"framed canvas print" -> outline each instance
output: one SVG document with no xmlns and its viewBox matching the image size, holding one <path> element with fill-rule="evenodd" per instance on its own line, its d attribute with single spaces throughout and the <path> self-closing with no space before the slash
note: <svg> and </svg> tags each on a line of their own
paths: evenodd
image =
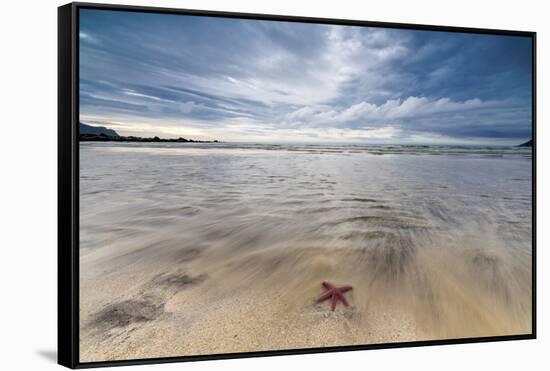
<svg viewBox="0 0 550 371">
<path fill-rule="evenodd" d="M 535 33 L 527 32 L 125 6 L 74 3 L 59 7 L 59 278 L 59 363 L 71 368 L 226 358 L 535 338 L 535 118 Z"/>
</svg>

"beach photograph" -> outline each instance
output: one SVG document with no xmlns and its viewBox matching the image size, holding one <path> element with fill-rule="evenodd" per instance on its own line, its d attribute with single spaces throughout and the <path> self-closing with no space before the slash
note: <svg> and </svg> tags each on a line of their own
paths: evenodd
<svg viewBox="0 0 550 371">
<path fill-rule="evenodd" d="M 478 338 L 532 334 L 533 226 L 532 38 L 513 35 L 308 23 L 85 8 L 79 10 L 79 186 L 79 362 L 92 362 Z"/>
</svg>

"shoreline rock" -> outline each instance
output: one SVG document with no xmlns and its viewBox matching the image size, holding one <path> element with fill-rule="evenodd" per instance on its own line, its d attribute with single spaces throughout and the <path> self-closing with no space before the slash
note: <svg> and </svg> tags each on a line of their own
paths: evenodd
<svg viewBox="0 0 550 371">
<path fill-rule="evenodd" d="M 161 138 L 156 136 L 152 138 L 147 138 L 131 136 L 109 136 L 103 133 L 98 135 L 94 134 L 79 134 L 79 141 L 90 141 L 113 142 L 167 142 L 190 143 L 219 143 L 219 140 L 209 141 L 205 141 L 182 138 L 182 137 L 173 139 Z"/>
</svg>

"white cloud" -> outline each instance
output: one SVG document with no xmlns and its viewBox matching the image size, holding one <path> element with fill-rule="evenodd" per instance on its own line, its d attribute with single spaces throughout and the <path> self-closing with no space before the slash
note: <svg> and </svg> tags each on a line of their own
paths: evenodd
<svg viewBox="0 0 550 371">
<path fill-rule="evenodd" d="M 286 115 L 285 121 L 289 126 L 340 125 L 359 121 L 365 124 L 374 123 L 389 124 L 400 121 L 399 120 L 433 114 L 465 111 L 485 107 L 494 106 L 496 102 L 484 102 L 476 98 L 467 100 L 462 102 L 452 100 L 448 98 L 431 99 L 424 97 L 418 97 L 412 96 L 403 100 L 399 99 L 391 99 L 380 105 L 364 102 L 357 103 L 343 109 L 336 109 L 326 106 L 306 106 L 298 109 Z"/>
<path fill-rule="evenodd" d="M 258 43 L 242 62 L 246 64 L 246 70 L 239 75 L 217 74 L 196 74 L 165 69 L 160 71 L 164 78 L 192 89 L 213 95 L 261 102 L 271 107 L 279 105 L 316 105 L 328 103 L 341 97 L 346 84 L 356 80 L 365 82 L 372 81 L 372 88 L 382 85 L 377 69 L 387 63 L 402 57 L 408 53 L 407 48 L 391 31 L 371 28 L 332 26 L 320 26 L 324 32 L 320 32 L 321 46 L 311 55 L 305 56 L 283 45 L 272 43 L 268 45 Z"/>
<path fill-rule="evenodd" d="M 80 31 L 79 34 L 79 39 L 82 41 L 88 42 L 94 44 L 99 44 L 100 42 L 96 37 L 86 32 Z"/>
<path fill-rule="evenodd" d="M 159 97 L 154 96 L 140 93 L 138 93 L 132 90 L 128 89 L 124 89 L 124 94 L 131 96 L 142 98 L 150 99 L 158 102 L 162 101 L 169 102 L 174 102 L 169 100 L 159 98 Z"/>
</svg>

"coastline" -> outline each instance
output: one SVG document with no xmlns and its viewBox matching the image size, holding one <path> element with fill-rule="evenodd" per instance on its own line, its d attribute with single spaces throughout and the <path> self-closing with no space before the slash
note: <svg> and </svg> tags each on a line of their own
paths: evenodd
<svg viewBox="0 0 550 371">
<path fill-rule="evenodd" d="M 174 143 L 219 143 L 218 140 L 209 141 L 205 141 L 182 138 L 160 138 L 156 136 L 154 137 L 146 137 L 124 136 L 111 136 L 103 134 L 79 134 L 79 142 L 144 142 L 146 143 L 151 142 Z"/>
</svg>

